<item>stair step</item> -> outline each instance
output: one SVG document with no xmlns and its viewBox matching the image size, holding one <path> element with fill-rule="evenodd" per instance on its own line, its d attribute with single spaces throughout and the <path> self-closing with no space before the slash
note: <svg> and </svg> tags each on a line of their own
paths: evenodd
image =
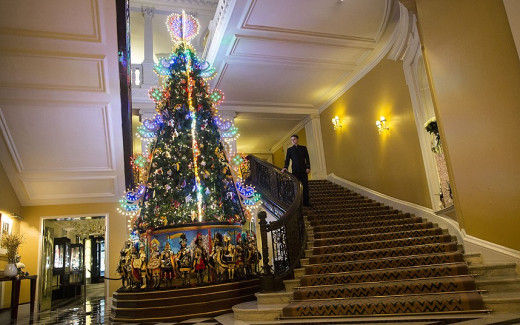
<svg viewBox="0 0 520 325">
<path fill-rule="evenodd" d="M 507 275 L 514 276 L 516 275 L 516 263 L 493 263 L 491 264 L 474 264 L 470 265 L 469 269 L 471 274 L 474 274 L 481 278 Z"/>
<path fill-rule="evenodd" d="M 309 259 L 307 258 L 303 258 L 301 259 L 300 260 L 300 265 L 303 266 L 309 265 Z"/>
<path fill-rule="evenodd" d="M 392 248 L 368 250 L 336 254 L 312 255 L 312 250 L 306 250 L 306 257 L 309 257 L 309 261 L 311 264 L 326 263 L 360 260 L 402 256 L 411 255 L 417 255 L 433 253 L 449 252 L 458 251 L 458 245 L 455 241 L 450 243 L 440 243 Z M 311 255 L 307 255 L 308 251 Z"/>
<path fill-rule="evenodd" d="M 520 310 L 520 292 L 516 291 L 514 292 L 510 292 L 484 293 L 482 297 L 485 306 L 495 312 L 502 313 L 518 313 Z M 511 322 L 507 324 L 512 324 Z"/>
<path fill-rule="evenodd" d="M 288 279 L 290 280 L 285 280 L 283 281 L 286 293 L 287 292 L 291 292 L 297 287 L 300 285 L 300 280 L 298 279 Z"/>
<path fill-rule="evenodd" d="M 508 292 L 513 291 L 520 295 L 520 278 L 517 276 L 512 277 L 509 275 L 504 276 L 495 276 L 487 278 L 485 277 L 476 277 L 475 279 L 478 289 L 485 290 L 491 292 Z"/>
<path fill-rule="evenodd" d="M 372 228 L 393 226 L 410 224 L 421 223 L 423 222 L 422 218 L 418 217 L 413 217 L 406 219 L 384 219 L 367 222 L 356 223 L 348 224 L 344 224 L 338 221 L 338 222 L 328 225 L 319 225 L 313 226 L 315 232 L 324 232 L 337 231 L 368 228 Z"/>
<path fill-rule="evenodd" d="M 458 312 L 464 311 L 469 312 L 485 312 L 487 311 L 478 292 L 474 291 L 467 292 L 439 293 L 398 296 L 363 297 L 335 299 L 295 301 L 283 308 L 283 317 L 341 316 L 354 315 L 402 314 L 433 313 Z"/>
<path fill-rule="evenodd" d="M 433 228 L 433 223 L 429 222 L 421 222 L 419 223 L 414 223 L 398 225 L 394 225 L 390 227 L 386 226 L 372 227 L 353 229 L 349 229 L 347 230 L 343 229 L 326 231 L 321 231 L 314 229 L 314 234 L 315 239 L 328 238 L 336 236 L 346 237 L 347 236 L 352 236 L 367 235 L 400 231 L 408 231 L 413 230 L 428 229 Z"/>
<path fill-rule="evenodd" d="M 289 292 L 283 291 L 281 292 L 277 292 L 261 293 L 259 292 L 255 294 L 257 301 L 259 305 L 272 305 L 287 304 L 291 302 L 293 298 L 293 292 Z"/>
<path fill-rule="evenodd" d="M 309 220 L 313 227 L 322 225 L 332 224 L 336 225 L 337 224 L 345 225 L 345 228 L 355 228 L 350 224 L 361 224 L 374 221 L 387 220 L 403 219 L 408 220 L 413 216 L 408 213 L 402 213 L 398 214 L 378 215 L 377 216 L 371 215 L 356 217 L 332 217 L 328 218 L 325 216 L 318 218 Z M 327 221 L 331 220 L 331 222 Z"/>
<path fill-rule="evenodd" d="M 407 231 L 393 232 L 383 233 L 364 235 L 353 236 L 339 237 L 330 237 L 317 239 L 313 241 L 314 247 L 319 247 L 324 246 L 345 244 L 354 243 L 371 242 L 392 239 L 400 239 L 404 238 L 417 237 L 439 235 L 443 235 L 443 230 L 440 228 L 431 228 L 429 229 L 424 229 Z"/>
<path fill-rule="evenodd" d="M 464 262 L 461 252 L 448 252 L 448 253 L 414 255 L 384 258 L 335 263 L 321 264 L 311 264 L 304 267 L 305 273 L 306 275 L 357 271 L 376 269 L 414 266 L 440 264 L 445 263 Z"/>
<path fill-rule="evenodd" d="M 240 321 L 270 321 L 274 320 L 278 318 L 282 315 L 283 307 L 287 304 L 274 304 L 270 305 L 258 304 L 256 300 L 235 305 L 232 309 L 234 314 L 234 319 Z"/>
<path fill-rule="evenodd" d="M 420 278 L 437 277 L 463 275 L 468 275 L 468 268 L 466 263 L 450 263 L 433 265 L 404 267 L 380 269 L 346 272 L 312 275 L 305 275 L 300 278 L 300 286 L 312 286 L 332 284 L 351 283 L 400 280 L 403 279 Z"/>
<path fill-rule="evenodd" d="M 469 291 L 476 290 L 474 278 L 466 275 L 458 276 L 408 279 L 392 281 L 372 282 L 354 283 L 333 285 L 315 286 L 304 286 L 295 288 L 294 295 L 294 300 L 323 299 L 330 299 L 354 297 L 382 296 L 391 295 L 417 294 L 424 293 L 459 291 Z"/>
<path fill-rule="evenodd" d="M 406 238 L 368 242 L 349 244 L 336 245 L 317 247 L 313 247 L 313 255 L 342 253 L 378 249 L 412 246 L 423 244 L 440 243 L 452 242 L 452 237 L 449 235 L 436 235 L 434 236 L 429 236 L 410 238 Z"/>
<path fill-rule="evenodd" d="M 483 263 L 482 254 L 480 253 L 466 253 L 465 255 L 464 253 L 464 258 L 468 264 L 481 264 Z"/>
</svg>

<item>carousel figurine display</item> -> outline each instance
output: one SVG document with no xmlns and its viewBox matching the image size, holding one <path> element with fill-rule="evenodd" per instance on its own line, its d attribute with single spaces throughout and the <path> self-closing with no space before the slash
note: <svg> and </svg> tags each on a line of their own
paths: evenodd
<svg viewBox="0 0 520 325">
<path fill-rule="evenodd" d="M 190 273 L 192 264 L 191 257 L 191 253 L 189 247 L 188 249 L 187 240 L 185 234 L 181 234 L 180 238 L 180 245 L 181 247 L 176 256 L 177 264 L 177 269 L 181 275 L 182 281 L 182 286 L 190 286 Z"/>
<path fill-rule="evenodd" d="M 161 255 L 159 251 L 159 247 L 160 243 L 156 238 L 151 241 L 151 248 L 147 265 L 153 288 L 158 289 L 161 283 Z"/>
<path fill-rule="evenodd" d="M 169 241 L 165 241 L 164 250 L 162 251 L 160 256 L 161 268 L 161 275 L 162 279 L 166 282 L 166 287 L 171 287 L 173 283 L 173 279 L 175 278 L 174 268 L 175 262 L 175 256 L 171 249 Z"/>
<path fill-rule="evenodd" d="M 193 250 L 193 269 L 195 273 L 196 277 L 196 285 L 200 285 L 204 283 L 204 276 L 207 266 L 208 260 L 207 253 L 203 245 L 202 235 L 198 232 L 195 242 L 195 246 Z"/>
</svg>

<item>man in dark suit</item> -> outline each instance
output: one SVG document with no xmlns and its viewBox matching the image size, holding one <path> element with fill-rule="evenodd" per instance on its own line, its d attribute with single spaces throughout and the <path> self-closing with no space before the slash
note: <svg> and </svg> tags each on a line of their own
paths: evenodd
<svg viewBox="0 0 520 325">
<path fill-rule="evenodd" d="M 289 165 L 289 161 L 292 161 L 292 173 L 296 178 L 302 182 L 303 188 L 303 202 L 304 206 L 310 207 L 309 199 L 308 182 L 308 175 L 310 172 L 310 161 L 308 152 L 305 146 L 298 145 L 299 137 L 295 133 L 291 138 L 293 145 L 292 147 L 288 148 L 285 163 L 282 172 L 286 172 Z"/>
</svg>

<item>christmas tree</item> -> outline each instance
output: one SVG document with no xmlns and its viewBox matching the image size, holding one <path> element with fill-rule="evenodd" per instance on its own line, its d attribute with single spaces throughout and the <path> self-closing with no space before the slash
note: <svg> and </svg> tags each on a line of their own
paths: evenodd
<svg viewBox="0 0 520 325">
<path fill-rule="evenodd" d="M 215 70 L 206 62 L 198 59 L 194 50 L 189 41 L 198 33 L 198 23 L 194 17 L 183 14 L 170 14 L 167 24 L 175 44 L 170 56 L 159 61 L 154 70 L 160 76 L 160 86 L 150 89 L 150 96 L 155 102 L 157 113 L 154 119 L 143 121 L 143 125 L 139 127 L 139 136 L 148 143 L 148 150 L 140 155 L 134 156 L 132 162 L 139 184 L 135 190 L 128 191 L 121 201 L 122 211 L 132 217 L 133 230 L 144 230 L 183 223 L 215 221 L 239 222 L 245 220 L 241 203 L 251 206 L 259 204 L 259 197 L 251 187 L 244 186 L 240 179 L 236 183 L 232 176 L 244 168 L 244 162 L 240 155 L 231 156 L 232 164 L 228 162 L 218 129 L 226 130 L 222 136 L 229 139 L 236 135 L 236 128 L 229 128 L 218 118 L 216 106 L 223 100 L 223 94 L 218 90 L 210 91 L 207 81 L 215 76 Z"/>
</svg>

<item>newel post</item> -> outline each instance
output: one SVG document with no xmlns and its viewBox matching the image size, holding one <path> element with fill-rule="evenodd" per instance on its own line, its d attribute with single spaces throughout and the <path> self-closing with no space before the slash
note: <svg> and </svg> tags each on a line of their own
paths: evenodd
<svg viewBox="0 0 520 325">
<path fill-rule="evenodd" d="M 263 275 L 271 275 L 271 270 L 269 264 L 268 240 L 267 237 L 267 220 L 266 222 L 267 215 L 265 211 L 260 211 L 258 214 L 259 223 L 261 235 L 262 247 L 263 269 Z"/>
</svg>

